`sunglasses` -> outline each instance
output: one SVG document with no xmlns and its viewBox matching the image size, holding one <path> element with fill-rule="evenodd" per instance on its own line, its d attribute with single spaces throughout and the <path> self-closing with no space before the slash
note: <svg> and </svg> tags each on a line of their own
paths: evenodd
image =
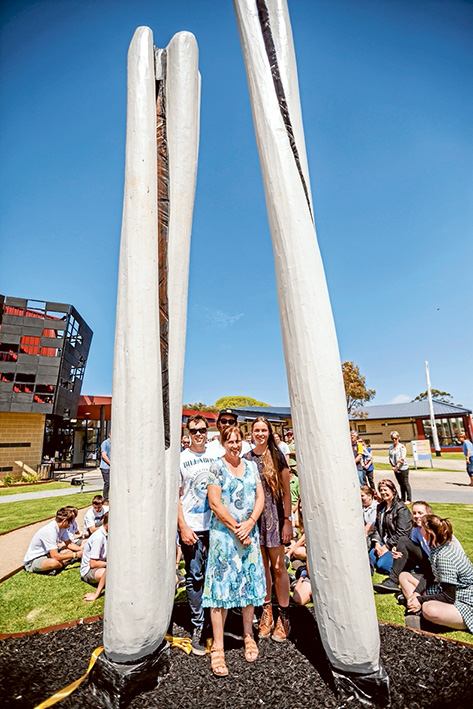
<svg viewBox="0 0 473 709">
<path fill-rule="evenodd" d="M 220 424 L 221 423 L 224 425 L 229 425 L 236 424 L 236 419 L 232 418 L 228 419 L 229 418 L 223 418 L 223 416 L 220 420 Z"/>
<path fill-rule="evenodd" d="M 203 427 L 193 429 L 189 429 L 190 436 L 191 435 L 195 435 L 202 434 L 206 433 L 207 429 L 204 425 Z"/>
</svg>

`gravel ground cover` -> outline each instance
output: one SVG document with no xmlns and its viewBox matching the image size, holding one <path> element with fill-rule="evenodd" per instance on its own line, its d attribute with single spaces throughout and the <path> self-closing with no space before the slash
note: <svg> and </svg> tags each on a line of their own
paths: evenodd
<svg viewBox="0 0 473 709">
<path fill-rule="evenodd" d="M 129 707 L 133 709 L 252 709 L 256 707 L 286 709 L 316 709 L 328 707 L 346 707 L 360 709 L 362 705 L 353 697 L 339 700 L 334 693 L 324 654 L 317 639 L 317 630 L 313 614 L 309 609 L 296 607 L 292 611 L 291 642 L 282 645 L 269 640 L 259 642 L 260 658 L 251 665 L 244 660 L 242 643 L 228 640 L 226 656 L 230 674 L 225 678 L 214 677 L 210 672 L 210 659 L 188 655 L 176 648 L 172 648 L 170 672 L 155 690 L 137 696 Z M 473 664 L 473 648 L 440 638 L 423 635 L 402 627 L 380 626 L 382 660 L 390 676 L 393 709 L 443 708 L 460 709 L 473 707 L 473 686 L 471 680 L 471 668 Z M 0 641 L 0 693 L 3 708 L 34 706 L 78 677 L 85 671 L 92 651 L 102 643 L 102 621 L 48 633 Z M 84 709 L 96 707 L 86 680 L 77 691 L 57 705 L 65 709 Z M 174 635 L 188 635 L 185 608 L 176 606 L 173 629 Z"/>
</svg>

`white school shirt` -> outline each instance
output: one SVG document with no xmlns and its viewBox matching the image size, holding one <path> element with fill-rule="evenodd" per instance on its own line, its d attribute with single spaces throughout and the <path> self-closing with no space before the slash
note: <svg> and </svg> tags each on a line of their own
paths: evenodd
<svg viewBox="0 0 473 709">
<path fill-rule="evenodd" d="M 96 512 L 93 506 L 87 511 L 84 517 L 83 524 L 83 530 L 84 534 L 89 534 L 89 527 L 96 527 L 102 524 L 103 517 L 109 509 L 108 505 L 103 505 L 100 512 Z"/>
<path fill-rule="evenodd" d="M 37 558 L 47 555 L 49 551 L 58 548 L 58 544 L 61 539 L 61 531 L 56 521 L 53 520 L 46 525 L 38 530 L 34 535 L 31 540 L 23 560 L 23 566 Z"/>
<path fill-rule="evenodd" d="M 74 536 L 79 533 L 79 528 L 75 519 L 72 524 L 67 528 L 63 530 L 60 530 L 60 537 L 62 541 L 67 542 L 72 542 L 81 541 L 78 539 Z"/>
<path fill-rule="evenodd" d="M 81 577 L 84 577 L 90 569 L 90 560 L 92 559 L 106 561 L 107 555 L 107 547 L 108 535 L 104 527 L 101 526 L 91 535 L 84 546 L 81 562 L 80 571 Z"/>
<path fill-rule="evenodd" d="M 201 453 L 197 453 L 188 448 L 180 453 L 180 473 L 179 477 L 180 499 L 186 524 L 195 532 L 208 530 L 211 513 L 207 495 L 207 482 L 210 465 L 218 458 L 208 453 L 207 448 Z"/>
</svg>

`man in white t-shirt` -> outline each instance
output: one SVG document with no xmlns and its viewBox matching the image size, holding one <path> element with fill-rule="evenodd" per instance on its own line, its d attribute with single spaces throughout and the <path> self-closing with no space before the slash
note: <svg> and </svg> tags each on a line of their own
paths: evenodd
<svg viewBox="0 0 473 709">
<path fill-rule="evenodd" d="M 88 593 L 84 596 L 84 600 L 89 601 L 95 601 L 99 596 L 105 585 L 106 579 L 106 566 L 107 552 L 108 530 L 108 511 L 103 515 L 103 523 L 89 538 L 84 546 L 80 571 L 82 581 L 97 586 L 96 592 Z"/>
<path fill-rule="evenodd" d="M 231 425 L 237 425 L 238 415 L 231 409 L 224 409 L 219 412 L 219 415 L 216 424 L 220 434 L 221 434 L 224 428 Z M 221 457 L 225 454 L 225 450 L 221 443 L 219 438 L 214 438 L 206 447 L 206 452 L 216 458 Z M 241 457 L 252 449 L 251 443 L 250 445 L 245 439 L 242 443 L 242 450 L 240 456 Z"/>
<path fill-rule="evenodd" d="M 178 511 L 178 526 L 181 546 L 186 568 L 186 591 L 191 614 L 191 622 L 193 627 L 192 650 L 196 655 L 205 655 L 206 651 L 202 636 L 204 621 L 204 612 L 202 602 L 209 538 L 210 509 L 207 496 L 207 479 L 210 466 L 217 456 L 210 455 L 206 449 L 208 423 L 202 415 L 197 414 L 188 418 L 187 426 L 191 440 L 191 446 L 180 453 L 180 473 Z"/>
<path fill-rule="evenodd" d="M 94 533 L 102 524 L 105 513 L 109 510 L 108 506 L 104 504 L 104 499 L 102 495 L 96 495 L 92 501 L 92 506 L 85 514 L 83 522 L 83 532 L 84 536 L 88 536 Z"/>
<path fill-rule="evenodd" d="M 81 558 L 82 550 L 75 551 L 68 549 L 69 541 L 65 541 L 62 536 L 64 531 L 74 522 L 74 513 L 70 510 L 62 508 L 57 511 L 56 518 L 38 530 L 32 538 L 29 545 L 23 561 L 25 571 L 32 573 L 55 575 L 65 567 L 66 563 Z M 64 547 L 60 550 L 57 546 Z"/>
</svg>

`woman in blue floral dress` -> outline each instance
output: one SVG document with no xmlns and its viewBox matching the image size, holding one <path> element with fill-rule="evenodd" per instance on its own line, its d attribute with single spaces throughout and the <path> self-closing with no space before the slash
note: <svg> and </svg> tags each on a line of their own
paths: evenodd
<svg viewBox="0 0 473 709">
<path fill-rule="evenodd" d="M 228 608 L 242 607 L 245 658 L 250 662 L 257 659 L 258 649 L 253 636 L 252 624 L 255 605 L 262 605 L 266 591 L 265 573 L 260 549 L 257 522 L 264 506 L 264 495 L 256 464 L 240 458 L 242 439 L 240 429 L 236 426 L 228 426 L 222 433 L 222 444 L 226 451 L 224 456 L 210 466 L 207 491 L 212 514 L 210 525 L 210 541 L 202 606 L 211 608 L 211 618 L 213 634 L 213 644 L 211 654 L 212 671 L 220 677 L 229 674 L 224 655 L 223 632 Z"/>
</svg>

